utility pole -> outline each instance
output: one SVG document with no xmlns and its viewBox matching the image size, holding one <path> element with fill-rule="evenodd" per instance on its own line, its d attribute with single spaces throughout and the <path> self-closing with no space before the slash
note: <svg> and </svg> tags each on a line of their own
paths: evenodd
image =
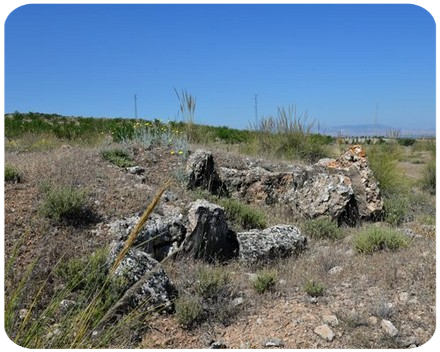
<svg viewBox="0 0 440 352">
<path fill-rule="evenodd" d="M 134 97 L 134 101 L 135 115 L 136 120 L 137 118 L 137 96 L 135 93 Z"/>
<path fill-rule="evenodd" d="M 255 94 L 255 123 L 258 123 L 258 96 L 259 95 Z"/>
</svg>

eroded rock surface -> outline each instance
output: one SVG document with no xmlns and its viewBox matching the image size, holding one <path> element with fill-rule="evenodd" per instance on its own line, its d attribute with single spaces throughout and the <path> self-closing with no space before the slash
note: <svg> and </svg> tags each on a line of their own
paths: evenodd
<svg viewBox="0 0 440 352">
<path fill-rule="evenodd" d="M 291 225 L 278 225 L 262 230 L 254 230 L 236 233 L 239 244 L 239 254 L 240 260 L 247 262 L 267 261 L 285 257 L 296 254 L 304 250 L 307 244 L 307 240 L 305 236 L 301 234 L 300 230 L 296 227 Z"/>
<path fill-rule="evenodd" d="M 187 187 L 194 188 L 198 187 L 212 191 L 212 184 L 221 185 L 222 192 L 236 198 L 242 199 L 250 203 L 268 205 L 277 203 L 284 204 L 287 210 L 292 212 L 292 217 L 303 218 L 315 218 L 323 216 L 329 217 L 341 223 L 355 225 L 362 220 L 376 220 L 383 210 L 383 204 L 378 183 L 374 176 L 364 152 L 361 146 L 357 145 L 351 147 L 337 159 L 323 159 L 311 166 L 293 165 L 285 166 L 286 171 L 275 171 L 261 163 L 246 162 L 240 168 L 218 167 L 214 164 L 212 153 L 201 150 L 194 153 L 194 159 L 188 161 L 188 170 L 193 170 Z M 206 181 L 207 176 L 196 176 L 209 174 L 209 170 L 214 170 L 211 183 Z M 204 172 L 197 172 L 203 168 Z M 202 160 L 207 160 L 203 165 Z M 202 180 L 197 182 L 193 180 Z"/>
<path fill-rule="evenodd" d="M 191 204 L 188 213 L 188 235 L 183 244 L 183 251 L 196 259 L 201 259 L 208 262 L 228 260 L 234 258 L 238 255 L 238 243 L 235 232 L 229 229 L 225 216 L 224 209 L 217 205 L 204 200 L 197 200 Z"/>
</svg>

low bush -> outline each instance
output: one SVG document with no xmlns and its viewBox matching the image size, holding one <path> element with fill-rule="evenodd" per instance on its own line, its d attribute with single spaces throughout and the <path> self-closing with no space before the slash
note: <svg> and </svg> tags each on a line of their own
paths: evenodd
<svg viewBox="0 0 440 352">
<path fill-rule="evenodd" d="M 131 158 L 127 151 L 123 150 L 124 149 L 114 148 L 116 149 L 111 149 L 102 151 L 101 154 L 104 160 L 108 161 L 112 163 L 121 168 L 134 166 L 134 162 Z"/>
<path fill-rule="evenodd" d="M 203 307 L 198 296 L 189 294 L 182 294 L 175 302 L 175 313 L 178 323 L 182 325 L 187 328 L 192 327 L 200 318 L 203 312 Z"/>
<path fill-rule="evenodd" d="M 322 239 L 330 239 L 335 240 L 341 238 L 342 234 L 341 230 L 338 226 L 336 222 L 330 220 L 325 218 L 318 218 L 320 219 L 309 220 L 304 222 L 302 226 L 304 233 L 309 236 L 313 238 L 321 240 Z"/>
<path fill-rule="evenodd" d="M 44 183 L 41 188 L 43 195 L 43 201 L 40 208 L 41 214 L 46 217 L 57 222 L 78 223 L 89 219 L 90 215 L 90 211 L 87 207 L 86 192 L 83 190 L 73 186 L 56 185 L 48 183 Z"/>
<path fill-rule="evenodd" d="M 436 163 L 435 159 L 434 159 L 427 164 L 426 165 L 423 174 L 422 181 L 421 179 L 422 188 L 430 193 L 430 194 L 435 195 L 436 193 Z"/>
<path fill-rule="evenodd" d="M 358 253 L 371 254 L 378 251 L 395 251 L 401 248 L 406 248 L 409 244 L 409 238 L 397 230 L 388 228 L 378 227 L 367 227 L 354 237 L 354 248 Z"/>
<path fill-rule="evenodd" d="M 398 226 L 402 224 L 407 218 L 410 215 L 409 212 L 411 206 L 409 197 L 405 194 L 394 194 L 384 199 L 385 221 L 389 223 L 390 225 L 394 226 Z"/>
<path fill-rule="evenodd" d="M 256 277 L 252 280 L 252 285 L 256 292 L 260 294 L 262 294 L 269 290 L 273 289 L 275 285 L 277 280 L 278 274 L 276 270 L 270 270 L 265 269 L 261 270 L 256 273 Z"/>
<path fill-rule="evenodd" d="M 243 229 L 263 229 L 267 227 L 267 222 L 265 214 L 260 210 L 249 205 L 241 203 L 237 200 L 229 198 L 220 198 L 212 201 L 216 202 L 225 209 L 225 211 L 227 218 L 239 227 Z"/>
<path fill-rule="evenodd" d="M 21 171 L 16 168 L 16 167 L 9 165 L 5 165 L 4 172 L 4 176 L 5 182 L 14 183 L 19 183 L 22 181 L 23 177 Z"/>
<path fill-rule="evenodd" d="M 372 168 L 374 175 L 379 182 L 379 186 L 385 198 L 397 194 L 404 192 L 408 189 L 408 185 L 407 181 L 397 167 L 397 163 L 401 155 L 400 146 L 396 143 L 392 144 L 374 145 L 370 148 L 369 147 L 367 154 L 370 166 Z"/>
<path fill-rule="evenodd" d="M 133 335 L 139 332 L 146 327 L 144 322 L 149 313 L 145 312 L 141 313 L 134 311 L 123 319 L 116 322 L 100 333 L 100 339 L 93 338 L 92 329 L 98 325 L 107 312 L 118 300 L 124 292 L 125 284 L 120 277 L 109 276 L 105 267 L 109 249 L 104 249 L 84 258 L 74 258 L 66 261 L 60 260 L 50 272 L 46 281 L 34 287 L 32 273 L 38 261 L 33 262 L 27 269 L 19 285 L 9 288 L 5 293 L 5 329 L 10 339 L 21 347 L 34 349 L 101 348 L 109 347 L 117 342 L 119 346 L 130 347 L 130 340 Z"/>
<path fill-rule="evenodd" d="M 324 293 L 325 289 L 323 285 L 318 282 L 317 282 L 314 280 L 308 280 L 304 286 L 304 290 L 309 296 L 314 297 L 318 297 L 324 295 Z"/>
<path fill-rule="evenodd" d="M 226 290 L 229 282 L 229 277 L 227 272 L 221 267 L 200 266 L 197 270 L 195 288 L 197 294 L 206 299 L 215 297 L 220 295 L 222 291 Z"/>
</svg>

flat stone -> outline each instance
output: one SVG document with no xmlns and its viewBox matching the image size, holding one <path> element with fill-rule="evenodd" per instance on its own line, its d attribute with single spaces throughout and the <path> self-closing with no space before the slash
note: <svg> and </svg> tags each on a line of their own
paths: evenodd
<svg viewBox="0 0 440 352">
<path fill-rule="evenodd" d="M 388 320 L 382 319 L 381 324 L 381 326 L 384 331 L 388 336 L 392 337 L 396 337 L 398 334 L 398 329 Z"/>
<path fill-rule="evenodd" d="M 326 315 L 324 316 L 323 317 L 323 321 L 324 323 L 329 325 L 333 327 L 335 327 L 339 325 L 339 322 L 336 316 L 334 315 Z"/>
<path fill-rule="evenodd" d="M 263 346 L 266 347 L 284 347 L 284 343 L 281 339 L 273 338 L 268 338 L 263 342 Z"/>
<path fill-rule="evenodd" d="M 314 332 L 320 336 L 324 339 L 329 342 L 332 342 L 335 336 L 335 335 L 328 325 L 326 324 L 319 326 L 314 329 Z"/>
<path fill-rule="evenodd" d="M 334 275 L 342 271 L 344 269 L 340 266 L 336 266 L 332 268 L 327 272 L 331 275 Z"/>
</svg>

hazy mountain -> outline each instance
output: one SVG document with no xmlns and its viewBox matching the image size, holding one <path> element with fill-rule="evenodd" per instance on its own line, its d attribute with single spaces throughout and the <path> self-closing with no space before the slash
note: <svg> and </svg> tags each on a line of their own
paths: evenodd
<svg viewBox="0 0 440 352">
<path fill-rule="evenodd" d="M 404 129 L 396 128 L 391 126 L 380 124 L 362 124 L 358 125 L 347 125 L 331 126 L 327 128 L 322 129 L 321 133 L 330 135 L 335 136 L 341 135 L 346 136 L 388 136 L 391 132 L 399 131 L 400 136 L 410 136 L 414 137 L 435 136 L 436 128 L 426 129 L 422 129 L 418 130 L 414 129 Z"/>
</svg>

